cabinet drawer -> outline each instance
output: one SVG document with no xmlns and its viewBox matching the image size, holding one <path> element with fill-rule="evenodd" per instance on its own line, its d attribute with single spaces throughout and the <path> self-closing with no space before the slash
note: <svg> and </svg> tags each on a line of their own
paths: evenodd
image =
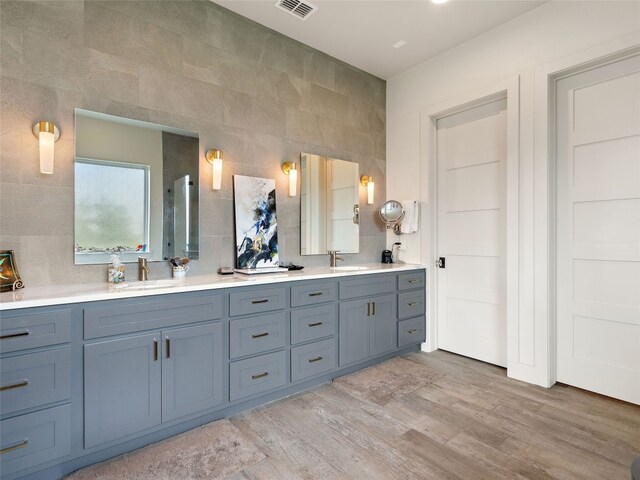
<svg viewBox="0 0 640 480">
<path fill-rule="evenodd" d="M 185 324 L 218 319 L 222 318 L 222 295 L 208 295 L 193 295 L 187 296 L 181 295 L 144 298 L 136 303 L 129 303 L 122 305 L 114 304 L 84 309 L 84 338 L 88 339 L 146 330 L 177 326 Z"/>
<path fill-rule="evenodd" d="M 282 351 L 230 363 L 230 400 L 232 401 L 286 385 L 286 353 Z"/>
<path fill-rule="evenodd" d="M 311 377 L 330 371 L 336 366 L 336 352 L 335 339 L 331 338 L 317 342 L 292 348 L 291 351 L 291 378 L 292 382 Z"/>
<path fill-rule="evenodd" d="M 324 282 L 306 283 L 299 285 L 295 285 L 291 287 L 291 306 L 294 307 L 312 305 L 336 300 L 337 296 L 337 282 L 333 281 Z"/>
<path fill-rule="evenodd" d="M 346 299 L 380 294 L 392 292 L 396 290 L 396 276 L 392 274 L 387 274 L 378 276 L 364 275 L 358 277 L 339 281 L 339 293 L 340 299 Z"/>
<path fill-rule="evenodd" d="M 425 280 L 425 271 L 418 271 L 416 272 L 400 274 L 398 276 L 398 290 L 405 290 L 421 288 L 425 288 L 426 281 Z"/>
<path fill-rule="evenodd" d="M 425 296 L 426 292 L 422 289 L 417 291 L 404 292 L 398 294 L 398 318 L 403 319 L 425 314 Z"/>
<path fill-rule="evenodd" d="M 71 453 L 70 404 L 57 407 L 0 421 L 0 460 L 2 467 L 2 476 L 9 475 L 65 456 Z"/>
<path fill-rule="evenodd" d="M 2 359 L 1 365 L 0 388 L 0 411 L 2 415 L 70 398 L 70 347 L 48 351 L 16 356 Z"/>
<path fill-rule="evenodd" d="M 275 310 L 284 309 L 286 301 L 285 287 L 279 287 L 277 288 L 256 288 L 249 291 L 237 292 L 230 293 L 230 316 L 236 316 Z"/>
<path fill-rule="evenodd" d="M 8 315 L 4 311 L 0 317 L 0 352 L 4 353 L 69 342 L 70 338 L 71 310 L 54 310 L 49 312 L 14 316 Z"/>
<path fill-rule="evenodd" d="M 426 337 L 425 334 L 425 317 L 421 316 L 413 319 L 405 320 L 398 322 L 398 346 L 399 348 L 413 344 L 419 343 L 424 341 Z"/>
<path fill-rule="evenodd" d="M 285 312 L 279 312 L 259 316 L 232 320 L 230 322 L 230 355 L 231 359 L 258 353 L 278 348 L 284 347 L 286 342 L 286 319 Z"/>
<path fill-rule="evenodd" d="M 296 344 L 318 339 L 335 334 L 336 330 L 338 304 L 328 304 L 319 306 L 298 309 L 291 312 L 291 343 Z"/>
</svg>

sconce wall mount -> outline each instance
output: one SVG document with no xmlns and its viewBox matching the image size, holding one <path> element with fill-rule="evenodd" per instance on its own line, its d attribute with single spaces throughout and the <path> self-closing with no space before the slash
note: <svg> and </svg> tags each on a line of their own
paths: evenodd
<svg viewBox="0 0 640 480">
<path fill-rule="evenodd" d="M 32 131 L 35 137 L 39 139 L 40 171 L 44 174 L 52 174 L 54 165 L 54 143 L 60 138 L 60 131 L 53 122 L 45 121 L 40 121 L 33 124 Z"/>
<path fill-rule="evenodd" d="M 297 196 L 297 176 L 298 172 L 296 163 L 287 161 L 282 164 L 281 168 L 284 173 L 289 176 L 289 196 Z"/>
<path fill-rule="evenodd" d="M 360 179 L 360 184 L 367 188 L 367 204 L 374 204 L 374 182 L 372 176 L 363 175 Z"/>
<path fill-rule="evenodd" d="M 223 161 L 222 162 L 223 152 L 217 149 L 211 149 L 207 151 L 205 156 L 207 161 L 212 165 L 212 190 L 221 190 L 222 171 Z"/>
</svg>

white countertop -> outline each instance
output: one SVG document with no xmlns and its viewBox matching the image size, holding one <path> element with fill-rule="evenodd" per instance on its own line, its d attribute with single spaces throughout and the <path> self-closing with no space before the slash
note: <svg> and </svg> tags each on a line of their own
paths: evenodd
<svg viewBox="0 0 640 480">
<path fill-rule="evenodd" d="M 410 264 L 364 264 L 362 265 L 333 268 L 327 267 L 311 267 L 298 271 L 272 274 L 246 275 L 236 273 L 232 275 L 195 275 L 180 279 L 153 280 L 146 282 L 128 282 L 124 284 L 116 285 L 105 283 L 23 288 L 19 291 L 0 293 L 0 312 L 22 308 L 37 307 L 94 301 L 119 299 L 207 290 L 232 287 L 237 287 L 293 281 L 340 277 L 420 269 L 426 268 L 422 265 Z M 360 268 L 356 270 L 349 270 L 345 268 Z"/>
</svg>

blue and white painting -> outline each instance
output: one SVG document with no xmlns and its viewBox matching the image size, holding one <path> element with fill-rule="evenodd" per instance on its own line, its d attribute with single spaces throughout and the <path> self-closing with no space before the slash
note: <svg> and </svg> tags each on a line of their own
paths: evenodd
<svg viewBox="0 0 640 480">
<path fill-rule="evenodd" d="M 278 267 L 278 250 L 275 180 L 244 176 L 234 175 L 235 234 L 236 238 L 236 268 L 247 268 Z"/>
</svg>

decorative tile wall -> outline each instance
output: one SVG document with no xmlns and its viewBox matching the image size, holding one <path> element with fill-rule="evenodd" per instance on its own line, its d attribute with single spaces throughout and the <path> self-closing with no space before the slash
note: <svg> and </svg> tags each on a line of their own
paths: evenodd
<svg viewBox="0 0 640 480">
<path fill-rule="evenodd" d="M 348 256 L 347 263 L 376 262 L 385 246 L 385 232 L 375 212 L 385 197 L 385 82 L 205 0 L 155 1 L 3 0 L 0 4 L 0 249 L 15 249 L 20 270 L 27 286 L 100 282 L 106 280 L 105 266 L 75 266 L 73 262 L 73 188 L 74 108 L 82 108 L 200 132 L 201 260 L 192 263 L 190 274 L 214 273 L 218 267 L 234 263 L 232 174 L 241 174 L 276 178 L 281 258 L 308 266 L 328 264 L 328 256 L 299 256 L 299 197 L 287 197 L 287 178 L 279 168 L 284 160 L 297 161 L 303 151 L 359 162 L 361 174 L 373 175 L 376 181 L 376 205 L 366 205 L 364 188 L 362 192 L 361 253 Z M 55 121 L 63 134 L 56 144 L 54 176 L 39 174 L 38 145 L 30 130 L 33 122 L 43 119 Z M 211 191 L 211 170 L 203 155 L 208 148 L 223 149 L 225 161 L 222 191 Z M 152 263 L 151 278 L 170 277 L 169 265 Z M 136 276 L 134 266 L 128 267 L 129 278 Z"/>
</svg>

